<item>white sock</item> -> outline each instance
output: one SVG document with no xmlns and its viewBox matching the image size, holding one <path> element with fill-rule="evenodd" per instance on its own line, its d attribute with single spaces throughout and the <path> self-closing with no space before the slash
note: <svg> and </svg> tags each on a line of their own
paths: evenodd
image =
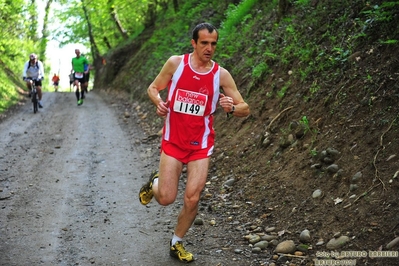
<svg viewBox="0 0 399 266">
<path fill-rule="evenodd" d="M 182 238 L 179 237 L 174 234 L 172 240 L 171 239 L 171 244 L 172 246 L 175 245 L 176 242 L 178 241 L 182 241 Z"/>
<path fill-rule="evenodd" d="M 157 184 L 158 182 L 158 177 L 153 180 L 153 185 Z"/>
</svg>

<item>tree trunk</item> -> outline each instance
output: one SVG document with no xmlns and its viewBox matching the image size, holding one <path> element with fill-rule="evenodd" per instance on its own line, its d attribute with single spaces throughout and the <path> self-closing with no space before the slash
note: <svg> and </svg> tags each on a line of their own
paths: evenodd
<svg viewBox="0 0 399 266">
<path fill-rule="evenodd" d="M 46 55 L 45 57 L 46 51 L 48 38 L 49 34 L 48 29 L 48 24 L 50 8 L 53 1 L 54 0 L 48 0 L 45 7 L 45 14 L 43 20 L 42 37 L 40 41 L 40 46 L 39 57 L 40 57 L 42 62 L 44 63 L 46 60 Z"/>
<path fill-rule="evenodd" d="M 29 21 L 30 25 L 29 26 L 29 30 L 27 34 L 29 39 L 35 41 L 33 42 L 37 42 L 39 38 L 38 37 L 37 32 L 38 26 L 38 22 L 37 7 L 36 0 L 31 0 L 29 10 Z"/>
<path fill-rule="evenodd" d="M 126 30 L 123 27 L 119 19 L 118 18 L 116 11 L 113 4 L 109 1 L 110 5 L 110 13 L 111 17 L 115 23 L 117 27 L 117 28 L 121 34 L 124 40 L 128 39 L 128 35 Z"/>
<path fill-rule="evenodd" d="M 281 19 L 285 16 L 290 6 L 290 2 L 287 0 L 279 0 L 278 3 L 278 7 L 277 22 L 279 23 Z"/>
<path fill-rule="evenodd" d="M 146 27 L 150 27 L 150 26 L 154 25 L 156 17 L 156 0 L 154 4 L 154 2 L 149 2 L 147 6 L 147 10 L 145 18 L 145 23 L 144 23 Z"/>
<path fill-rule="evenodd" d="M 88 27 L 88 31 L 91 48 L 93 61 L 98 60 L 96 59 L 100 57 L 100 54 L 93 35 L 91 22 L 90 22 L 86 6 L 84 2 L 84 0 L 81 0 L 83 10 L 84 14 Z"/>
<path fill-rule="evenodd" d="M 179 8 L 178 0 L 173 0 L 173 5 L 175 12 L 178 12 Z"/>
<path fill-rule="evenodd" d="M 103 40 L 106 45 L 109 51 L 112 47 L 111 44 L 109 42 L 107 37 L 105 36 L 104 35 Z"/>
</svg>

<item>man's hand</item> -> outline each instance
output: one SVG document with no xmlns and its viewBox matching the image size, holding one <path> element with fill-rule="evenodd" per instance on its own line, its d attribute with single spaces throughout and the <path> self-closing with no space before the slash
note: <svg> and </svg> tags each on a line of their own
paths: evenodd
<svg viewBox="0 0 399 266">
<path fill-rule="evenodd" d="M 169 101 L 165 102 L 163 102 L 162 100 L 158 103 L 157 107 L 157 111 L 156 112 L 158 115 L 162 117 L 166 116 L 169 111 L 168 109 L 169 107 L 170 102 Z"/>
<path fill-rule="evenodd" d="M 230 113 L 233 109 L 234 102 L 232 97 L 226 96 L 222 93 L 220 93 L 219 99 L 219 103 L 220 105 L 226 113 Z"/>
</svg>

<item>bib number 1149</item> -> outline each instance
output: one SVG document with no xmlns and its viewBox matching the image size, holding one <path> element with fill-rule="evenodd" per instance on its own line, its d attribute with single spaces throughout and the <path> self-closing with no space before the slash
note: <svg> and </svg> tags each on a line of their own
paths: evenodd
<svg viewBox="0 0 399 266">
<path fill-rule="evenodd" d="M 176 112 L 183 113 L 191 115 L 199 116 L 203 116 L 204 114 L 207 101 L 207 95 L 199 93 L 187 91 L 179 89 L 176 94 L 176 98 L 174 103 L 173 110 Z"/>
</svg>

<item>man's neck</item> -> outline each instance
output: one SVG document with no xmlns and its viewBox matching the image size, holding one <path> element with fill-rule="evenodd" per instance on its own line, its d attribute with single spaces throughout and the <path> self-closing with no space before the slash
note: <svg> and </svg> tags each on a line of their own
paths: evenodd
<svg viewBox="0 0 399 266">
<path fill-rule="evenodd" d="M 203 61 L 194 53 L 192 53 L 190 57 L 190 64 L 193 69 L 199 72 L 207 72 L 212 68 L 213 64 L 211 60 L 209 61 Z"/>
</svg>

